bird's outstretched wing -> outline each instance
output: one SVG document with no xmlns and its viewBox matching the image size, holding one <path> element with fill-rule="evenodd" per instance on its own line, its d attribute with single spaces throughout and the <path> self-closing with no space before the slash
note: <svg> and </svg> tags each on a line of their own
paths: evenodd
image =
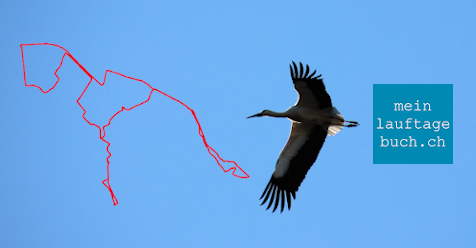
<svg viewBox="0 0 476 248">
<path fill-rule="evenodd" d="M 332 106 L 331 99 L 329 95 L 326 91 L 322 78 L 320 78 L 322 74 L 317 76 L 313 76 L 316 74 L 316 70 L 309 75 L 310 70 L 307 64 L 305 72 L 302 63 L 299 63 L 299 69 L 293 60 L 293 65 L 290 65 L 291 76 L 296 90 L 299 94 L 299 98 L 296 106 L 324 109 Z"/>
<path fill-rule="evenodd" d="M 308 171 L 316 160 L 318 155 L 327 136 L 327 131 L 322 129 L 322 127 L 318 125 L 293 122 L 289 140 L 281 152 L 277 162 L 275 171 L 272 176 L 260 199 L 264 198 L 262 205 L 269 200 L 268 210 L 275 201 L 273 212 L 277 209 L 281 200 L 281 213 L 284 209 L 286 199 L 289 210 L 291 206 L 291 194 L 295 200 L 295 194 L 306 175 Z"/>
</svg>

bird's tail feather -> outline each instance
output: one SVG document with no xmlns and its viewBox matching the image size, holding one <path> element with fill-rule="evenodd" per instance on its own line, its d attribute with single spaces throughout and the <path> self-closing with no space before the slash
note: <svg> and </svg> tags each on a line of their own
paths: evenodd
<svg viewBox="0 0 476 248">
<path fill-rule="evenodd" d="M 333 136 L 335 135 L 343 129 L 343 125 L 345 124 L 345 119 L 344 119 L 342 114 L 334 107 L 332 107 L 331 114 L 329 122 L 329 127 L 328 125 L 327 131 L 328 135 Z"/>
</svg>

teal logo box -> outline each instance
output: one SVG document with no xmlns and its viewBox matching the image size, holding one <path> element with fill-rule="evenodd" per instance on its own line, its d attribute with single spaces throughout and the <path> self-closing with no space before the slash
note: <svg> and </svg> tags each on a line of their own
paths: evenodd
<svg viewBox="0 0 476 248">
<path fill-rule="evenodd" d="M 453 84 L 373 84 L 373 164 L 453 164 Z"/>
</svg>

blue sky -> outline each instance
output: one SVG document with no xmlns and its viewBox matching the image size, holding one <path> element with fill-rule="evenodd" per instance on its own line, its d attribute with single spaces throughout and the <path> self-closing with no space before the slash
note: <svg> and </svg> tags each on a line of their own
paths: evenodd
<svg viewBox="0 0 476 248">
<path fill-rule="evenodd" d="M 83 1 L 76 3 L 61 1 L 4 1 L 0 3 L 2 35 L 0 42 L 0 65 L 2 89 L 0 96 L 1 117 L 0 128 L 0 246 L 5 247 L 410 247 L 476 247 L 476 176 L 474 148 L 475 130 L 471 125 L 476 119 L 474 108 L 476 52 L 476 4 L 469 1 L 326 1 L 210 1 L 206 2 L 178 1 Z M 373 132 L 372 95 L 373 84 L 454 84 L 453 127 L 454 145 L 453 164 L 373 164 L 372 137 Z M 277 157 L 290 134 L 289 120 L 272 118 L 244 119 L 264 109 L 283 111 L 296 102 L 297 95 L 293 88 L 288 66 L 293 60 L 308 64 L 322 74 L 333 103 L 347 119 L 360 121 L 361 125 L 329 138 L 298 192 L 291 211 L 272 214 L 260 205 L 259 198 L 273 172 Z M 106 130 L 112 156 L 110 160 L 111 185 L 120 204 L 113 206 L 109 192 L 100 182 L 106 178 L 106 144 L 100 140 L 98 130 L 81 119 L 82 109 L 75 103 L 90 79 L 67 57 L 58 73 L 61 80 L 51 92 L 43 94 L 37 88 L 24 86 L 20 44 L 45 42 L 57 44 L 67 49 L 93 76 L 102 82 L 106 69 L 142 80 L 185 103 L 195 111 L 208 143 L 223 159 L 236 161 L 251 177 L 240 179 L 222 171 L 203 144 L 192 115 L 181 105 L 155 92 L 147 104 L 118 115 Z M 111 77 L 103 88 L 98 86 L 83 99 L 90 118 L 102 124 L 118 106 L 143 99 L 143 90 Z M 60 63 L 62 51 L 45 48 L 28 51 L 29 82 L 51 87 L 57 78 L 47 68 Z"/>
</svg>

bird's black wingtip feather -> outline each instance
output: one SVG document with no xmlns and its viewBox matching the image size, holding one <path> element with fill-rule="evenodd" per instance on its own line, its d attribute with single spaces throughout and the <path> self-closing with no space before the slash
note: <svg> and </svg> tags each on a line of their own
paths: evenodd
<svg viewBox="0 0 476 248">
<path fill-rule="evenodd" d="M 272 189 L 271 186 L 271 182 L 267 185 L 271 187 L 267 187 L 265 191 L 266 193 L 267 191 L 265 198 L 262 203 L 261 205 L 265 204 L 265 203 L 268 199 L 270 195 Z"/>
<path fill-rule="evenodd" d="M 299 70 L 297 65 L 293 60 L 292 62 L 292 66 L 290 63 L 290 70 L 292 79 L 320 79 L 318 78 L 322 76 L 322 74 L 318 75 L 320 76 L 312 77 L 316 74 L 316 70 L 309 75 L 310 69 L 308 64 L 306 64 L 306 70 L 304 71 L 303 63 L 299 62 Z"/>
<path fill-rule="evenodd" d="M 289 211 L 291 208 L 292 199 L 291 196 L 295 199 L 296 199 L 296 194 L 295 196 L 296 191 L 290 190 L 286 190 L 273 183 L 272 179 L 271 179 L 260 198 L 260 200 L 263 199 L 262 203 L 259 205 L 265 205 L 263 204 L 268 203 L 266 210 L 270 209 L 273 205 L 273 209 L 272 212 L 274 213 L 279 207 L 279 205 L 281 205 L 280 210 L 281 214 L 284 210 L 287 202 L 287 207 Z"/>
<path fill-rule="evenodd" d="M 260 198 L 261 200 L 263 198 L 265 194 L 268 190 L 271 184 L 271 179 L 270 181 L 266 187 L 263 193 Z"/>
<path fill-rule="evenodd" d="M 304 78 L 306 78 L 309 72 L 309 70 L 310 70 L 308 65 L 306 63 L 306 70 L 304 74 Z"/>
<path fill-rule="evenodd" d="M 283 212 L 285 203 L 285 191 L 283 190 L 281 190 L 281 213 Z"/>
<path fill-rule="evenodd" d="M 294 62 L 293 60 L 294 74 L 296 79 L 298 76 L 297 77 L 298 73 L 298 69 L 297 66 Z"/>
<path fill-rule="evenodd" d="M 288 210 L 290 210 L 291 206 L 291 194 L 288 190 L 286 193 L 287 197 L 286 196 L 288 205 Z"/>
<path fill-rule="evenodd" d="M 304 73 L 303 65 L 300 61 L 299 65 L 300 63 L 300 71 L 299 78 L 303 78 L 303 71 Z"/>
<path fill-rule="evenodd" d="M 323 75 L 321 74 L 317 76 L 311 79 L 321 79 L 319 78 Z"/>
<path fill-rule="evenodd" d="M 271 194 L 271 198 L 269 204 L 267 208 L 267 211 L 271 206 L 272 204 L 274 199 L 275 193 L 277 186 L 275 185 L 273 185 L 273 190 Z"/>
<path fill-rule="evenodd" d="M 275 204 L 274 208 L 272 212 L 274 213 L 279 205 L 280 195 L 281 190 L 279 188 L 276 193 L 276 197 Z"/>
<path fill-rule="evenodd" d="M 309 78 L 311 78 L 316 74 L 317 70 L 313 70 L 315 71 L 310 75 L 309 74 Z"/>
</svg>

